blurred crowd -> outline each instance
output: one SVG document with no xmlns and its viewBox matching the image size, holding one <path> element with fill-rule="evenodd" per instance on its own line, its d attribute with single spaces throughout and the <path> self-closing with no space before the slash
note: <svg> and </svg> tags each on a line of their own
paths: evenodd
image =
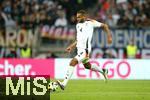
<svg viewBox="0 0 150 100">
<path fill-rule="evenodd" d="M 142 28 L 149 27 L 150 25 L 150 0 L 0 0 L 0 32 L 5 33 L 5 31 L 1 31 L 9 27 L 11 27 L 17 29 L 16 27 L 27 28 L 25 29 L 31 28 L 31 29 L 36 27 L 39 26 L 47 25 L 62 26 L 75 25 L 76 23 L 76 12 L 81 9 L 85 10 L 89 13 L 89 17 L 97 20 L 101 22 L 107 23 L 110 27 L 121 28 Z M 25 57 L 32 57 L 32 48 L 31 50 L 27 49 L 18 49 L 20 50 L 5 48 L 9 50 L 5 50 L 6 49 L 2 47 L 1 52 L 2 55 L 4 50 L 8 52 L 2 57 L 20 57 L 26 53 Z M 15 52 L 17 51 L 18 53 Z"/>
<path fill-rule="evenodd" d="M 149 27 L 150 25 L 150 11 L 149 13 L 150 7 L 150 0 L 99 0 L 99 4 L 98 2 L 97 5 L 95 12 L 93 12 L 97 15 L 93 15 L 98 19 L 101 21 L 101 20 L 107 23 L 112 27 L 127 28 L 134 28 L 132 27 L 138 28 Z"/>
<path fill-rule="evenodd" d="M 86 0 L 0 0 L 0 19 L 1 27 L 5 27 L 6 26 L 15 27 L 20 26 L 24 28 L 33 28 L 40 25 L 52 25 L 61 26 L 65 26 L 69 24 L 75 24 L 75 20 L 74 16 L 76 11 L 80 9 L 83 9 L 91 6 L 87 6 L 90 5 L 92 6 L 93 2 L 97 0 L 88 0 L 85 2 Z"/>
<path fill-rule="evenodd" d="M 150 7 L 150 1 L 148 0 L 0 0 L 0 27 L 2 28 L 6 26 L 15 27 L 20 26 L 26 28 L 33 28 L 40 25 L 53 25 L 60 26 L 73 25 L 76 23 L 75 16 L 76 11 L 81 10 L 79 9 L 84 9 L 88 11 L 90 15 L 89 16 L 102 22 L 107 22 L 110 26 L 115 27 L 148 27 L 150 24 L 150 11 L 149 13 Z"/>
</svg>

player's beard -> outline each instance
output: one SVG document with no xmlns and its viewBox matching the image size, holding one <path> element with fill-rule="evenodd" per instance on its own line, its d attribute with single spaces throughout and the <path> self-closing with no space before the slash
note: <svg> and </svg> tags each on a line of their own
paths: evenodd
<svg viewBox="0 0 150 100">
<path fill-rule="evenodd" d="M 78 23 L 84 23 L 86 21 L 84 19 L 80 19 L 82 20 L 78 21 Z"/>
</svg>

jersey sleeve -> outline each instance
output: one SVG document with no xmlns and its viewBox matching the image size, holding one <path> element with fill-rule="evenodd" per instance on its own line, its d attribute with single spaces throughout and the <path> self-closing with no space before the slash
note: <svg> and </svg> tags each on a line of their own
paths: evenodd
<svg viewBox="0 0 150 100">
<path fill-rule="evenodd" d="M 102 23 L 95 20 L 91 20 L 93 27 L 101 27 L 102 25 Z"/>
</svg>

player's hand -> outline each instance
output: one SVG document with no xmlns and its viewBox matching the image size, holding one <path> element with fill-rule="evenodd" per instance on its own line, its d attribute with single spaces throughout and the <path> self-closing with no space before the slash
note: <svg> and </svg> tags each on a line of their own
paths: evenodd
<svg viewBox="0 0 150 100">
<path fill-rule="evenodd" d="M 110 33 L 107 38 L 108 43 L 111 44 L 112 42 L 112 37 Z"/>
<path fill-rule="evenodd" d="M 70 47 L 67 47 L 65 51 L 69 53 L 72 51 L 72 47 L 68 46 Z"/>
</svg>

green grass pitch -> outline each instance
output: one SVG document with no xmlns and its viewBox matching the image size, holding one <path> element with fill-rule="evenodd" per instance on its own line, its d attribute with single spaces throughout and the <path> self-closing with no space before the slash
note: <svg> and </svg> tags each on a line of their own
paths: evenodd
<svg viewBox="0 0 150 100">
<path fill-rule="evenodd" d="M 150 80 L 109 80 L 108 83 L 106 83 L 102 80 L 70 80 L 65 90 L 63 91 L 59 89 L 57 91 L 50 94 L 50 100 L 150 100 Z"/>
</svg>

